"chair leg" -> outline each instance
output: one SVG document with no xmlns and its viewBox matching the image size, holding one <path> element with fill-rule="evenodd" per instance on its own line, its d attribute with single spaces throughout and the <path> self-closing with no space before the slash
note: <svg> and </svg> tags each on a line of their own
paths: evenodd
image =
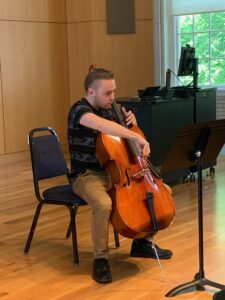
<svg viewBox="0 0 225 300">
<path fill-rule="evenodd" d="M 71 232 L 71 222 L 70 222 L 67 230 L 66 239 L 70 238 Z"/>
<path fill-rule="evenodd" d="M 74 259 L 74 263 L 77 264 L 79 263 L 78 250 L 77 241 L 76 226 L 75 219 L 77 211 L 78 206 L 69 206 L 71 220 L 70 221 L 70 226 L 72 234 L 73 251 Z"/>
<path fill-rule="evenodd" d="M 119 248 L 120 246 L 119 237 L 118 233 L 114 228 L 114 234 L 115 244 L 116 248 Z"/>
<path fill-rule="evenodd" d="M 71 232 L 71 222 L 70 222 L 67 230 L 66 239 L 70 238 Z M 77 205 L 76 208 L 76 212 L 77 214 L 78 207 Z"/>
<path fill-rule="evenodd" d="M 30 231 L 28 237 L 24 251 L 24 252 L 26 255 L 29 251 L 30 247 L 33 237 L 37 223 L 40 213 L 41 209 L 43 204 L 41 203 L 39 203 L 36 209 L 36 210 L 33 220 Z"/>
</svg>

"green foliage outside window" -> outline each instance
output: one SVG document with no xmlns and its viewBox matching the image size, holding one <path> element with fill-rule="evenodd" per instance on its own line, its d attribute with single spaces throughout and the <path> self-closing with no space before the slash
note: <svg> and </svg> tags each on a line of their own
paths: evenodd
<svg viewBox="0 0 225 300">
<path fill-rule="evenodd" d="M 225 12 L 215 12 L 213 13 L 207 13 L 190 15 L 180 16 L 178 18 L 178 32 L 179 48 L 188 44 L 196 48 L 196 56 L 199 60 L 199 84 L 210 84 L 225 85 Z M 190 82 L 190 77 L 182 79 L 185 85 Z"/>
</svg>

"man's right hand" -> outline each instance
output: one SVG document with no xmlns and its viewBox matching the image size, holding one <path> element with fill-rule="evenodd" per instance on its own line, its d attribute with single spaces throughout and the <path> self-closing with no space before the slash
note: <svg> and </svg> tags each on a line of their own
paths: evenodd
<svg viewBox="0 0 225 300">
<path fill-rule="evenodd" d="M 150 145 L 146 139 L 145 139 L 139 135 L 137 139 L 135 140 L 135 144 L 138 150 L 139 154 L 145 158 L 145 159 L 149 156 L 150 152 Z"/>
</svg>

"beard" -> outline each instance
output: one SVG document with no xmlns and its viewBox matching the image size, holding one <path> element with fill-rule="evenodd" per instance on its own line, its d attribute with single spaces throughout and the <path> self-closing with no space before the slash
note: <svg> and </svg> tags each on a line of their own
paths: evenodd
<svg viewBox="0 0 225 300">
<path fill-rule="evenodd" d="M 107 109 L 111 108 L 112 104 L 112 101 L 111 100 L 101 99 L 96 97 L 95 100 L 95 102 L 99 108 L 106 109 Z"/>
</svg>

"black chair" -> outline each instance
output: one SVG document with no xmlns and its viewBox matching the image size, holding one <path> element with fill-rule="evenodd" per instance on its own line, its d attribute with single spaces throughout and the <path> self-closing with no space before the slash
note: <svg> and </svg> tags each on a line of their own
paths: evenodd
<svg viewBox="0 0 225 300">
<path fill-rule="evenodd" d="M 25 255 L 29 252 L 30 247 L 40 213 L 42 206 L 46 204 L 63 205 L 67 206 L 70 212 L 70 221 L 66 236 L 66 238 L 70 238 L 70 233 L 72 232 L 73 253 L 74 257 L 74 263 L 79 263 L 76 228 L 76 224 L 75 220 L 77 212 L 79 206 L 87 205 L 86 201 L 74 194 L 68 180 L 68 184 L 55 186 L 44 190 L 43 193 L 40 192 L 39 181 L 64 175 L 68 179 L 69 173 L 64 155 L 62 151 L 58 137 L 54 129 L 47 127 L 37 128 L 30 131 L 29 136 L 29 141 L 31 158 L 35 193 L 38 203 L 24 251 Z M 119 247 L 119 241 L 118 234 L 115 230 L 114 233 L 116 247 Z"/>
</svg>

